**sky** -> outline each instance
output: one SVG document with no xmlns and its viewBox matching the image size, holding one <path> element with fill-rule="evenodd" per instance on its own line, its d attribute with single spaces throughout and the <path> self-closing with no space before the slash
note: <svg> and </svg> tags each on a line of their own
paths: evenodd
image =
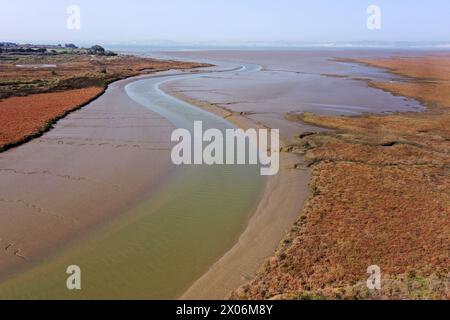
<svg viewBox="0 0 450 320">
<path fill-rule="evenodd" d="M 182 42 L 240 42 L 251 41 L 272 42 L 276 41 L 297 42 L 341 42 L 364 41 L 439 41 L 450 42 L 450 0 L 286 0 L 102 0 L 42 0 L 38 1 L 22 0 L 0 0 L 0 41 L 39 42 L 37 41 L 58 42 L 143 42 L 153 40 L 168 40 Z M 381 30 L 368 30 L 366 23 L 369 16 L 366 11 L 369 5 L 377 5 L 381 10 Z M 66 11 L 71 4 L 80 7 L 80 29 L 69 29 L 66 24 L 69 16 Z"/>
</svg>

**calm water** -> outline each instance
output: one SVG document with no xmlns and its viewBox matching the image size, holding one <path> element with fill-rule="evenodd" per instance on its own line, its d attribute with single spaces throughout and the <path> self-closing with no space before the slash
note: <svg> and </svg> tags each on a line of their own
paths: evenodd
<svg viewBox="0 0 450 320">
<path fill-rule="evenodd" d="M 197 166 L 176 168 L 173 174 L 160 189 L 140 204 L 105 226 L 99 231 L 45 263 L 22 274 L 0 286 L 0 298 L 126 298 L 149 299 L 175 298 L 181 294 L 224 253 L 233 245 L 257 203 L 264 184 L 257 166 Z M 177 127 L 191 130 L 194 120 L 202 120 L 205 128 L 227 129 L 232 126 L 222 119 L 171 97 L 160 91 L 159 86 L 166 83 L 194 98 L 225 105 L 232 110 L 249 112 L 249 117 L 273 128 L 279 128 L 284 136 L 291 137 L 305 129 L 305 126 L 286 120 L 286 113 L 310 111 L 327 114 L 355 115 L 364 112 L 382 113 L 393 111 L 420 111 L 424 108 L 416 101 L 394 96 L 386 92 L 368 87 L 360 78 L 400 81 L 388 74 L 372 68 L 337 62 L 333 59 L 348 56 L 378 56 L 385 53 L 313 52 L 267 52 L 218 51 L 204 52 L 176 53 L 179 58 L 208 61 L 222 61 L 222 66 L 233 67 L 243 65 L 241 70 L 203 74 L 168 76 L 136 81 L 126 87 L 126 93 L 134 100 L 167 118 Z M 65 268 L 72 263 L 82 267 L 83 291 L 74 293 L 65 288 Z"/>
<path fill-rule="evenodd" d="M 224 61 L 230 64 L 251 63 L 261 65 L 262 71 L 247 73 L 216 74 L 205 78 L 187 79 L 173 82 L 169 85 L 192 98 L 203 100 L 220 105 L 237 112 L 247 112 L 250 118 L 272 128 L 277 128 L 285 138 L 291 138 L 301 133 L 306 126 L 286 120 L 286 113 L 312 112 L 327 115 L 341 115 L 352 116 L 364 113 L 376 113 L 380 114 L 392 112 L 423 111 L 424 107 L 417 101 L 393 95 L 387 92 L 369 87 L 365 79 L 384 81 L 403 81 L 406 80 L 381 70 L 351 63 L 337 62 L 341 58 L 367 58 L 399 56 L 400 57 L 417 54 L 411 51 L 355 50 L 284 50 L 270 51 L 217 50 L 211 51 L 171 52 L 161 53 L 169 57 L 174 56 L 182 60 L 191 59 L 197 61 Z"/>
<path fill-rule="evenodd" d="M 102 299 L 170 299 L 179 296 L 222 255 L 234 244 L 256 206 L 264 184 L 257 166 L 184 166 L 175 169 L 174 173 L 162 187 L 148 199 L 78 244 L 40 265 L 0 285 L 0 298 L 33 298 L 41 299 L 56 298 L 71 299 L 75 298 Z M 233 127 L 221 118 L 166 95 L 159 88 L 160 83 L 176 79 L 202 76 L 200 74 L 162 77 L 137 81 L 127 86 L 126 91 L 131 98 L 167 118 L 178 127 L 191 129 L 195 120 L 202 120 L 205 129 L 214 127 L 222 130 Z M 82 291 L 69 293 L 65 286 L 67 276 L 64 272 L 68 265 L 77 264 L 82 268 Z M 239 72 L 251 72 L 259 67 L 247 65 Z M 152 170 L 151 162 L 148 170 Z"/>
</svg>

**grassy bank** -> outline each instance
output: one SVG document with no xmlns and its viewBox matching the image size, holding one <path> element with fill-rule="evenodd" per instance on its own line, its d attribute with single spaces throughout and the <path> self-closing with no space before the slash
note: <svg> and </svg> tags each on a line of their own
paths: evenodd
<svg viewBox="0 0 450 320">
<path fill-rule="evenodd" d="M 19 145 L 41 135 L 53 127 L 54 123 L 69 113 L 82 107 L 102 94 L 109 83 L 122 79 L 142 74 L 177 69 L 186 69 L 206 66 L 201 64 L 189 63 L 174 61 L 163 61 L 132 56 L 104 56 L 83 54 L 31 55 L 5 56 L 0 61 L 0 120 L 2 124 L 0 128 L 0 152 Z"/>
<path fill-rule="evenodd" d="M 317 298 L 340 299 L 443 299 L 450 298 L 450 150 L 450 56 L 441 55 L 432 57 L 365 60 L 353 61 L 387 69 L 392 72 L 410 78 L 404 82 L 370 82 L 369 85 L 395 94 L 421 100 L 428 108 L 426 112 L 385 115 L 367 115 L 352 117 L 334 117 L 311 114 L 289 114 L 289 119 L 332 129 L 332 132 L 307 134 L 299 137 L 298 141 L 283 151 L 303 154 L 314 173 L 310 184 L 312 195 L 297 222 L 281 244 L 276 254 L 265 263 L 254 280 L 233 293 L 232 298 L 249 299 L 312 299 Z M 367 268 L 372 265 L 380 266 L 382 274 L 382 291 L 371 291 L 366 288 Z"/>
</svg>

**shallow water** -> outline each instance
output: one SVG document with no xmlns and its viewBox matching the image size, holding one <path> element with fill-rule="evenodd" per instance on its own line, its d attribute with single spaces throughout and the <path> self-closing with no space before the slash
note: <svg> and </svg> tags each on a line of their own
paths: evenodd
<svg viewBox="0 0 450 320">
<path fill-rule="evenodd" d="M 169 299 L 178 297 L 221 256 L 231 247 L 244 228 L 259 199 L 264 183 L 257 166 L 202 166 L 180 166 L 159 190 L 144 201 L 87 238 L 44 263 L 11 279 L 0 286 L 0 298 L 65 299 Z M 232 129 L 231 124 L 216 116 L 166 95 L 158 88 L 161 83 L 175 79 L 203 76 L 198 75 L 169 76 L 136 81 L 126 86 L 126 92 L 132 99 L 169 119 L 177 127 L 191 129 L 194 120 L 202 120 L 205 128 Z M 82 290 L 77 292 L 68 291 L 65 286 L 67 276 L 64 272 L 68 265 L 80 265 L 82 272 Z M 249 72 L 258 66 L 244 66 L 240 72 Z M 152 170 L 151 162 L 148 170 Z"/>
<path fill-rule="evenodd" d="M 0 298 L 37 298 L 144 299 L 176 298 L 233 245 L 257 203 L 264 184 L 257 167 L 235 166 L 178 167 L 163 186 L 144 201 L 87 238 L 42 264 L 0 285 Z M 225 72 L 162 77 L 137 81 L 127 86 L 126 91 L 132 99 L 167 118 L 178 127 L 192 129 L 193 120 L 203 120 L 206 129 L 213 127 L 222 129 L 231 128 L 230 124 L 222 119 L 164 94 L 158 87 L 164 83 L 184 92 L 191 97 L 225 105 L 236 111 L 251 111 L 250 117 L 273 128 L 279 128 L 285 136 L 290 137 L 304 130 L 305 126 L 285 120 L 286 112 L 314 111 L 319 113 L 352 115 L 367 112 L 411 111 L 424 109 L 417 101 L 404 99 L 370 87 L 356 78 L 392 79 L 390 74 L 371 68 L 333 61 L 334 57 L 352 56 L 351 52 L 234 52 L 178 53 L 181 58 L 191 57 L 195 60 L 224 61 L 223 66 L 245 65 L 244 69 Z M 67 266 L 77 263 L 82 269 L 83 291 L 70 293 L 65 286 L 67 276 L 64 272 Z M 263 65 L 262 70 L 255 64 Z M 385 53 L 375 52 L 376 56 Z"/>
<path fill-rule="evenodd" d="M 335 59 L 348 58 L 385 57 L 415 55 L 412 51 L 390 51 L 374 50 L 370 51 L 334 50 L 297 50 L 285 51 L 281 50 L 259 51 L 218 50 L 215 51 L 165 52 L 168 57 L 174 56 L 182 60 L 191 59 L 197 61 L 225 61 L 230 64 L 250 63 L 262 65 L 262 70 L 258 72 L 214 75 L 201 79 L 195 78 L 171 82 L 169 87 L 175 91 L 179 91 L 192 98 L 220 105 L 237 112 L 248 112 L 250 118 L 272 128 L 280 129 L 282 136 L 290 138 L 301 133 L 305 126 L 286 120 L 286 112 L 311 112 L 328 115 L 357 115 L 363 113 L 381 113 L 415 111 L 423 111 L 424 107 L 417 101 L 393 95 L 387 92 L 369 87 L 365 79 L 389 81 L 404 81 L 400 77 L 378 69 L 356 64 L 339 62 Z"/>
</svg>

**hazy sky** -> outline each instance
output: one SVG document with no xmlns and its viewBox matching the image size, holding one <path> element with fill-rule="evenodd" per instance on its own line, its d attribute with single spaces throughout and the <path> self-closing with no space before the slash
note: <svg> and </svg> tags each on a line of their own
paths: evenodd
<svg viewBox="0 0 450 320">
<path fill-rule="evenodd" d="M 335 42 L 364 40 L 441 41 L 450 41 L 450 0 L 317 0 L 313 1 L 291 0 L 131 0 L 124 1 L 112 0 L 42 0 L 38 1 L 22 0 L 0 0 L 0 41 L 63 41 L 67 42 L 94 41 L 98 42 L 160 40 L 169 40 L 189 42 L 196 41 L 304 41 Z M 370 4 L 378 5 L 382 11 L 382 30 L 368 30 L 366 26 L 367 15 L 366 10 Z M 69 30 L 66 26 L 67 17 L 66 8 L 70 5 L 78 5 L 81 9 L 81 30 Z"/>
</svg>

